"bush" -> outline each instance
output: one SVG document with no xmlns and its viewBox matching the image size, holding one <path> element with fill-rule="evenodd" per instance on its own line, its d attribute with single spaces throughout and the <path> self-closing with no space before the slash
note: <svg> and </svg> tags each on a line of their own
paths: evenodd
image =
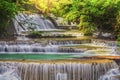
<svg viewBox="0 0 120 80">
<path fill-rule="evenodd" d="M 117 38 L 117 44 L 120 48 L 120 35 L 118 35 Z"/>
<path fill-rule="evenodd" d="M 35 38 L 40 38 L 42 36 L 42 32 L 34 31 L 33 31 L 26 37 Z"/>
<path fill-rule="evenodd" d="M 92 36 L 94 34 L 91 32 L 85 32 L 84 35 L 87 36 Z"/>
<path fill-rule="evenodd" d="M 7 26 L 12 18 L 14 17 L 15 13 L 17 13 L 18 9 L 17 10 L 17 5 L 9 0 L 0 0 L 0 35 L 5 34 L 5 29 L 6 31 Z"/>
</svg>

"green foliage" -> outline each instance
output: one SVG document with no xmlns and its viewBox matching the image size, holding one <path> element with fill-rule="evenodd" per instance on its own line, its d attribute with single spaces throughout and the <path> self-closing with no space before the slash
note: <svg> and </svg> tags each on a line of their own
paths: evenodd
<svg viewBox="0 0 120 80">
<path fill-rule="evenodd" d="M 6 27 L 11 19 L 12 18 L 14 17 L 15 13 L 17 13 L 17 7 L 15 3 L 11 2 L 11 0 L 0 0 L 0 33 L 3 33 Z"/>
<path fill-rule="evenodd" d="M 21 9 L 20 11 L 26 11 L 26 13 L 35 12 L 39 12 L 38 11 L 35 7 L 35 4 L 28 0 L 19 0 L 17 4 Z M 27 12 L 27 11 L 28 11 L 29 12 Z"/>
<path fill-rule="evenodd" d="M 80 25 L 78 25 L 83 32 L 88 33 L 96 31 L 109 32 L 115 33 L 117 31 L 118 33 L 118 28 L 120 31 L 120 26 L 119 28 L 120 22 L 120 11 L 119 13 L 120 9 L 120 1 L 118 0 L 68 0 L 68 2 L 64 3 L 63 3 L 59 1 L 59 4 L 54 8 L 53 9 L 53 13 L 57 14 L 57 16 L 60 16 L 65 18 L 66 20 L 78 23 Z M 55 11 L 56 9 L 56 13 Z"/>
<path fill-rule="evenodd" d="M 114 32 L 115 30 L 116 34 L 120 35 L 120 10 L 116 18 L 117 22 L 116 26 L 114 28 Z"/>
<path fill-rule="evenodd" d="M 96 0 L 86 0 L 85 3 L 86 3 L 84 8 L 82 9 L 82 13 L 80 17 L 80 24 L 79 26 L 83 28 L 87 29 L 86 26 L 88 26 L 88 28 L 92 26 L 92 28 L 96 30 L 97 31 L 109 32 L 113 31 L 114 27 L 116 24 L 116 17 L 119 10 L 118 8 L 120 8 L 120 6 L 116 6 L 118 5 L 114 2 L 116 1 L 110 0 L 98 0 L 100 1 Z M 87 22 L 88 25 L 84 24 Z M 91 31 L 93 30 L 89 29 L 91 33 Z"/>
<path fill-rule="evenodd" d="M 110 32 L 116 34 L 120 34 L 120 0 L 0 0 L 0 32 L 2 31 L 12 17 L 14 16 L 18 9 L 17 10 L 17 6 L 22 7 L 22 9 L 27 11 L 38 12 L 46 14 L 51 13 L 57 16 L 62 17 L 69 22 L 76 22 L 81 31 L 82 31 L 86 34 L 91 34 L 96 31 L 97 32 Z"/>
<path fill-rule="evenodd" d="M 117 38 L 117 44 L 120 48 L 120 35 L 118 35 Z"/>
<path fill-rule="evenodd" d="M 42 36 L 42 32 L 34 31 L 32 31 L 28 36 L 28 37 L 33 38 L 40 38 Z"/>
</svg>

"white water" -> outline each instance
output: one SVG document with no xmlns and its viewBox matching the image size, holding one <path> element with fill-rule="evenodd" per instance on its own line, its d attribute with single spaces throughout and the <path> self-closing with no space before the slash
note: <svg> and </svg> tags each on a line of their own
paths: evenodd
<svg viewBox="0 0 120 80">
<path fill-rule="evenodd" d="M 102 40 L 96 39 L 92 39 L 91 42 L 92 43 L 96 45 L 109 46 L 117 46 L 117 42 L 115 41 Z"/>
<path fill-rule="evenodd" d="M 27 44 L 21 43 L 23 44 L 11 44 L 13 45 L 9 44 L 0 44 L 0 51 L 1 53 L 6 52 L 57 52 L 58 49 L 57 46 L 49 45 L 42 46 L 42 45 L 38 43 L 34 44 Z"/>
<path fill-rule="evenodd" d="M 6 64 L 8 63 L 3 64 L 5 63 L 0 63 L 0 80 L 21 80 L 21 78 L 19 74 L 17 73 L 19 73 L 16 67 L 11 65 L 12 64 Z"/>
<path fill-rule="evenodd" d="M 16 72 L 14 71 L 16 70 L 8 70 L 10 71 L 3 73 L 5 74 L 0 74 L 0 80 L 21 80 L 20 77 L 21 76 L 18 76 Z"/>
<path fill-rule="evenodd" d="M 32 52 L 39 53 L 46 53 L 53 52 L 60 53 L 58 52 L 71 53 L 79 53 L 85 51 L 81 49 L 64 48 L 63 48 L 59 46 L 63 46 L 68 45 L 74 43 L 72 42 L 66 42 L 66 41 L 63 43 L 60 42 L 56 43 L 58 42 L 53 43 L 55 42 L 44 41 L 40 43 L 31 42 L 23 41 L 16 41 L 18 42 L 11 41 L 5 42 L 7 41 L 1 41 L 0 44 L 0 53 L 17 53 L 15 52 L 20 53 L 27 53 L 25 54 L 30 53 L 34 53 Z"/>
<path fill-rule="evenodd" d="M 108 71 L 105 75 L 101 76 L 98 80 L 120 80 L 120 69 L 118 68 L 114 69 L 112 69 Z"/>
<path fill-rule="evenodd" d="M 19 35 L 23 32 L 25 32 L 33 30 L 37 31 L 46 30 L 56 30 L 55 26 L 54 25 L 50 20 L 46 19 L 43 17 L 37 14 L 28 14 L 30 15 L 26 14 L 20 13 L 18 15 L 17 14 L 13 20 L 16 32 L 16 34 L 20 34 Z"/>
<path fill-rule="evenodd" d="M 57 73 L 56 78 L 56 80 L 67 80 L 67 73 Z"/>
<path fill-rule="evenodd" d="M 85 46 L 84 45 L 88 46 L 86 45 L 90 46 L 94 46 L 98 47 L 98 46 L 99 45 L 87 44 L 82 44 L 80 43 L 90 42 L 88 41 L 45 41 L 38 43 L 37 43 L 33 41 L 6 41 L 8 42 L 4 41 L 0 41 L 0 53 L 4 53 L 2 54 L 6 53 L 15 54 L 21 53 L 26 54 L 34 53 L 39 54 L 79 54 L 76 56 L 80 57 L 85 56 L 91 56 L 106 55 L 117 55 L 115 49 L 117 48 L 106 46 L 109 47 L 104 49 L 105 46 L 100 45 L 99 48 L 100 47 L 102 48 L 87 50 L 86 46 L 85 48 L 76 48 L 78 49 L 69 47 L 66 46 L 83 46 L 81 45 Z"/>
<path fill-rule="evenodd" d="M 2 62 L 2 65 L 7 65 L 9 67 L 10 65 L 14 67 L 16 67 L 16 68 L 19 73 L 21 77 L 21 80 L 98 80 L 99 77 L 104 74 L 109 70 L 113 68 L 114 68 L 118 67 L 116 63 L 112 62 L 104 63 L 87 63 L 81 64 L 83 63 L 69 62 L 58 62 L 60 63 L 55 62 L 39 63 L 28 63 L 16 62 L 18 63 L 10 62 Z M 12 79 L 15 80 L 20 80 L 18 76 L 18 79 Z M 3 70 L 5 69 L 3 68 L 2 68 Z M 17 72 L 13 73 L 16 74 L 16 73 Z M 2 80 L 1 78 L 0 80 Z M 9 80 L 8 78 L 7 80 Z M 11 75 L 11 72 L 10 73 Z"/>
</svg>

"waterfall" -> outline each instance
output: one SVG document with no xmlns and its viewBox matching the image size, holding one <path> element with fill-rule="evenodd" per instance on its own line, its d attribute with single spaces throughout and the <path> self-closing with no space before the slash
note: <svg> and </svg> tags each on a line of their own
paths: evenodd
<svg viewBox="0 0 120 80">
<path fill-rule="evenodd" d="M 91 40 L 89 39 L 87 40 L 52 40 L 54 41 L 50 40 L 49 42 L 50 44 L 55 45 L 65 45 L 74 44 L 78 44 L 91 43 Z"/>
<path fill-rule="evenodd" d="M 96 64 L 89 64 L 73 63 L 49 63 L 33 64 L 22 64 L 24 63 L 20 64 L 22 63 L 18 64 L 19 68 L 18 68 L 20 72 L 22 79 L 23 80 L 98 80 L 98 78 L 110 69 L 116 67 L 118 66 L 114 63 L 110 63 Z"/>
<path fill-rule="evenodd" d="M 48 45 L 42 46 L 41 44 L 37 43 L 1 43 L 0 46 L 0 53 L 9 52 L 14 52 L 12 53 L 17 52 L 57 52 L 57 46 Z"/>
<path fill-rule="evenodd" d="M 67 74 L 65 73 L 57 73 L 56 76 L 56 80 L 67 80 Z"/>
<path fill-rule="evenodd" d="M 70 47 L 66 48 L 65 48 L 61 46 L 71 45 L 69 44 L 73 45 L 75 43 L 79 43 L 77 44 L 82 43 L 86 42 L 85 41 L 81 42 L 83 41 L 76 41 L 78 42 L 72 41 L 58 41 L 58 44 L 57 41 L 50 41 L 38 43 L 36 43 L 33 41 L 6 41 L 8 42 L 4 41 L 0 41 L 0 53 L 17 53 L 15 52 L 20 53 L 34 53 L 32 52 L 39 53 L 44 53 L 53 52 L 57 53 L 55 52 L 66 53 L 78 53 L 86 51 L 82 49 L 68 48 Z"/>
<path fill-rule="evenodd" d="M 113 68 L 119 67 L 115 64 L 117 63 L 112 62 L 104 63 L 87 63 L 71 62 L 56 62 L 52 61 L 50 62 L 45 62 L 37 63 L 33 62 L 35 63 L 30 62 L 26 63 L 18 62 L 2 62 L 2 64 L 6 64 L 7 66 L 11 65 L 17 67 L 17 69 L 21 77 L 21 80 L 98 80 L 99 77 L 104 74 L 109 70 Z"/>
<path fill-rule="evenodd" d="M 94 44 L 98 45 L 111 46 L 116 46 L 117 44 L 117 42 L 115 41 L 101 40 L 97 39 L 93 39 L 90 41 Z"/>
<path fill-rule="evenodd" d="M 37 14 L 32 13 L 34 14 L 29 14 L 29 15 L 24 13 L 23 15 L 23 13 L 19 13 L 18 16 L 17 14 L 13 20 L 16 31 L 16 32 L 19 36 L 22 32 L 25 32 L 33 30 L 37 31 L 46 30 L 56 30 L 55 26 L 54 25 L 49 19 L 45 19 L 45 18 Z"/>
<path fill-rule="evenodd" d="M 120 80 L 120 69 L 118 68 L 114 69 L 112 69 L 108 71 L 105 75 L 101 76 L 98 80 Z"/>
<path fill-rule="evenodd" d="M 84 54 L 91 54 L 96 55 L 92 53 L 96 53 L 95 52 L 98 54 L 100 54 L 96 52 L 98 51 L 96 50 L 100 51 L 98 50 L 102 51 L 100 50 L 106 51 L 106 55 L 112 54 L 113 55 L 117 55 L 118 51 L 116 53 L 115 49 L 116 51 L 116 47 L 112 46 L 114 47 L 109 47 L 108 45 L 108 48 L 104 49 L 102 48 L 93 50 L 94 49 L 88 50 L 85 48 L 75 48 L 70 46 L 79 46 L 81 45 L 82 47 L 82 43 L 84 45 L 91 45 L 93 44 L 90 44 L 90 40 L 86 40 L 82 41 L 83 40 L 78 41 L 74 40 L 76 41 L 72 40 L 61 41 L 53 40 L 54 41 L 49 40 L 45 40 L 40 42 L 29 41 L 25 40 L 27 41 L 0 41 L 0 53 L 35 53 L 33 52 L 40 54 L 47 53 L 51 54 L 49 53 L 55 54 L 53 53 L 58 54 L 73 54 L 77 53 L 78 54 L 80 53 L 82 55 L 81 53 L 87 52 Z M 97 46 L 95 45 L 93 45 L 93 46 Z M 84 44 L 87 43 L 89 44 Z"/>
<path fill-rule="evenodd" d="M 18 71 L 16 67 L 11 64 L 7 63 L 0 63 L 0 80 L 21 80 L 21 78 Z"/>
</svg>

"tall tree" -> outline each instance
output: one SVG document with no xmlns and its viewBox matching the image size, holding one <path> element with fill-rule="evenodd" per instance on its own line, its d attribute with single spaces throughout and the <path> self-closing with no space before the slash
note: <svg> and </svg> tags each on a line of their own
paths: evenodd
<svg viewBox="0 0 120 80">
<path fill-rule="evenodd" d="M 118 17 L 118 14 L 120 10 L 120 1 L 118 0 L 68 0 L 68 2 L 64 3 L 59 3 L 59 6 L 61 7 L 56 7 L 53 9 L 53 13 L 58 14 L 56 15 L 61 16 L 65 18 L 66 20 L 71 21 L 77 22 L 80 25 L 78 25 L 81 30 L 86 33 L 93 33 L 93 31 L 97 31 L 101 33 L 102 32 L 114 32 L 114 31 L 116 24 L 118 24 L 119 21 L 116 19 L 120 19 L 116 17 Z M 57 12 L 56 13 L 54 9 L 56 9 Z"/>
</svg>

